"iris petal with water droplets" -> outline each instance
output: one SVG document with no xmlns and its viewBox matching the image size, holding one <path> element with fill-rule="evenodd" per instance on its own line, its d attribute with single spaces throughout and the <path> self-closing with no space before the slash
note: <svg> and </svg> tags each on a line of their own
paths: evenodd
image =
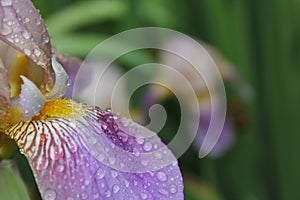
<svg viewBox="0 0 300 200">
<path fill-rule="evenodd" d="M 139 199 L 183 199 L 183 186 L 181 174 L 176 159 L 167 148 L 153 132 L 151 132 L 128 119 L 121 117 L 110 112 L 91 107 L 84 107 L 86 110 L 84 114 L 76 119 L 58 118 L 53 116 L 41 121 L 21 122 L 12 128 L 9 133 L 17 142 L 20 148 L 28 159 L 34 172 L 43 199 Z"/>
<path fill-rule="evenodd" d="M 0 4 L 0 25 L 1 29 L 0 34 L 0 39 L 11 46 L 20 51 L 29 57 L 37 64 L 41 66 L 46 67 L 50 66 L 51 45 L 47 29 L 40 15 L 31 2 L 27 0 L 14 0 L 8 1 L 2 0 Z"/>
<path fill-rule="evenodd" d="M 6 75 L 7 71 L 4 66 L 1 57 L 0 59 L 0 83 L 2 92 L 0 94 L 0 122 L 1 126 L 2 124 L 5 120 L 5 118 L 8 112 L 10 103 L 10 88 L 8 80 L 8 78 Z"/>
<path fill-rule="evenodd" d="M 0 0 L 0 40 L 5 43 L 9 46 L 19 51 L 25 55 L 29 58 L 38 66 L 42 67 L 44 70 L 43 79 L 43 83 L 41 87 L 47 90 L 52 87 L 53 82 L 51 74 L 51 47 L 50 38 L 46 27 L 38 11 L 34 6 L 31 1 L 27 0 Z"/>
</svg>

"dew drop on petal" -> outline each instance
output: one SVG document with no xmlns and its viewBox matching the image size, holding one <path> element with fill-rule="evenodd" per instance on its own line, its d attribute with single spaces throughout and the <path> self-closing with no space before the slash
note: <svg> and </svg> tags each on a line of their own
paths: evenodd
<svg viewBox="0 0 300 200">
<path fill-rule="evenodd" d="M 56 171 L 59 172 L 63 172 L 64 168 L 64 166 L 63 165 L 59 165 L 56 167 Z"/>
<path fill-rule="evenodd" d="M 93 194 L 93 198 L 96 199 L 100 198 L 99 197 L 99 195 L 100 194 L 97 193 Z"/>
<path fill-rule="evenodd" d="M 105 172 L 104 171 L 102 168 L 99 168 L 96 174 L 96 177 L 100 179 L 101 179 L 105 176 Z"/>
<path fill-rule="evenodd" d="M 146 142 L 143 147 L 144 150 L 146 151 L 150 151 L 152 148 L 152 143 L 150 142 Z"/>
<path fill-rule="evenodd" d="M 124 180 L 124 183 L 126 187 L 129 187 L 130 182 L 128 180 Z"/>
<path fill-rule="evenodd" d="M 5 24 L 3 24 L 1 31 L 0 29 L 0 34 L 3 35 L 10 35 L 8 34 L 12 33 L 12 29 L 9 25 Z"/>
<path fill-rule="evenodd" d="M 25 55 L 30 56 L 31 55 L 31 51 L 29 49 L 25 48 L 24 51 Z"/>
<path fill-rule="evenodd" d="M 34 49 L 33 51 L 34 55 L 39 56 L 41 55 L 41 51 L 37 49 Z"/>
<path fill-rule="evenodd" d="M 46 169 L 47 165 L 48 165 L 46 159 L 45 158 L 41 158 L 41 161 L 40 159 L 36 165 L 36 169 L 38 170 L 42 170 Z"/>
<path fill-rule="evenodd" d="M 87 199 L 88 197 L 88 193 L 87 192 L 83 192 L 82 194 L 81 192 L 81 199 Z"/>
<path fill-rule="evenodd" d="M 163 172 L 158 172 L 157 175 L 158 180 L 162 181 L 164 181 L 162 182 L 167 181 L 167 179 L 168 179 L 166 174 Z"/>
<path fill-rule="evenodd" d="M 84 185 L 88 186 L 90 183 L 90 181 L 89 180 L 85 180 L 84 183 Z"/>
<path fill-rule="evenodd" d="M 46 44 L 47 43 L 48 43 L 50 39 L 49 38 L 46 34 L 43 34 L 42 37 L 42 42 Z"/>
<path fill-rule="evenodd" d="M 114 193 L 115 193 L 119 192 L 120 188 L 118 185 L 114 185 L 113 188 L 112 188 Z"/>
<path fill-rule="evenodd" d="M 105 193 L 106 197 L 110 197 L 111 195 L 111 191 L 110 190 L 106 190 Z"/>
<path fill-rule="evenodd" d="M 118 176 L 118 172 L 114 170 L 111 171 L 111 176 L 114 178 Z"/>
<path fill-rule="evenodd" d="M 51 189 L 49 190 L 47 190 L 44 196 L 44 199 L 47 200 L 55 200 L 57 195 L 55 191 Z"/>
<path fill-rule="evenodd" d="M 76 143 L 72 142 L 74 143 L 71 143 L 69 149 L 71 153 L 75 153 L 76 152 L 78 148 Z"/>
<path fill-rule="evenodd" d="M 166 189 L 160 188 L 159 191 L 159 193 L 164 195 L 168 197 L 169 197 L 169 193 Z"/>
<path fill-rule="evenodd" d="M 145 193 L 142 192 L 140 193 L 141 199 L 147 199 L 148 195 Z"/>
<path fill-rule="evenodd" d="M 31 20 L 27 17 L 25 17 L 24 20 L 25 23 L 29 23 L 30 21 Z"/>
<path fill-rule="evenodd" d="M 29 39 L 31 36 L 29 32 L 25 30 L 23 32 L 22 30 L 22 35 L 25 39 Z"/>
<path fill-rule="evenodd" d="M 103 160 L 104 162 L 105 156 L 105 155 L 101 153 L 97 156 L 97 159 L 102 162 Z"/>
<path fill-rule="evenodd" d="M 170 186 L 170 191 L 173 195 L 174 194 L 177 192 L 177 186 L 173 184 Z"/>
<path fill-rule="evenodd" d="M 113 157 L 109 157 L 109 163 L 112 165 L 114 165 L 116 161 L 117 160 Z"/>
<path fill-rule="evenodd" d="M 144 138 L 136 138 L 136 142 L 139 144 L 143 144 L 144 142 Z"/>
</svg>

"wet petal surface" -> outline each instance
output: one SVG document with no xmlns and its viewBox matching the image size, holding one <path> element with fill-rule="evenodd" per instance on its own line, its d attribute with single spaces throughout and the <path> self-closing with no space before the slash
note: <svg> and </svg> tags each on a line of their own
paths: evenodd
<svg viewBox="0 0 300 200">
<path fill-rule="evenodd" d="M 27 157 L 34 172 L 43 199 L 132 199 L 183 199 L 183 186 L 181 174 L 176 159 L 160 140 L 157 135 L 128 119 L 116 115 L 110 112 L 91 107 L 73 105 L 69 105 L 73 112 L 81 115 L 74 118 L 64 118 L 46 115 L 39 120 L 28 122 L 21 122 L 10 129 L 9 133 L 17 142 L 21 150 Z"/>
<path fill-rule="evenodd" d="M 7 74 L 7 70 L 5 68 L 1 59 L 0 57 L 0 80 L 1 90 L 2 90 L 0 94 L 0 124 L 2 124 L 5 120 L 5 118 L 8 112 L 10 103 L 10 89 L 8 79 L 6 75 Z"/>
<path fill-rule="evenodd" d="M 11 46 L 23 53 L 29 57 L 37 64 L 41 66 L 46 67 L 50 66 L 51 53 L 51 49 L 50 38 L 48 34 L 47 29 L 39 13 L 35 8 L 31 1 L 23 0 L 1 0 L 0 3 L 0 39 Z"/>
</svg>

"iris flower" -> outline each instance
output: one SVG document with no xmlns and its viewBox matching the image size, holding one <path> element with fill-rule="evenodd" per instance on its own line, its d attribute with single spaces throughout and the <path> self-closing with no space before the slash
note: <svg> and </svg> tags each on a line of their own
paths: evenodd
<svg viewBox="0 0 300 200">
<path fill-rule="evenodd" d="M 181 173 L 176 159 L 169 149 L 164 145 L 156 134 L 134 122 L 111 111 L 77 102 L 71 99 L 63 98 L 68 86 L 68 75 L 57 61 L 57 55 L 53 53 L 49 35 L 41 17 L 30 0 L 0 0 L 0 80 L 1 84 L 0 99 L 0 134 L 5 134 L 14 140 L 18 146 L 21 153 L 25 155 L 33 172 L 42 198 L 46 200 L 97 199 L 183 199 L 183 185 Z"/>
<path fill-rule="evenodd" d="M 194 147 L 200 149 L 206 135 L 211 119 L 211 105 L 210 96 L 205 81 L 198 74 L 195 68 L 189 61 L 194 61 L 191 63 L 197 63 L 201 70 L 205 71 L 207 75 L 211 75 L 211 77 L 206 77 L 209 85 L 215 88 L 217 82 L 214 75 L 214 64 L 211 59 L 204 51 L 200 50 L 194 45 L 190 43 L 190 40 L 183 37 L 179 37 L 177 38 L 171 38 L 163 45 L 164 49 L 175 49 L 186 53 L 188 61 L 174 54 L 164 51 L 160 52 L 159 57 L 162 64 L 171 67 L 182 75 L 188 80 L 197 96 L 198 100 L 197 104 L 200 108 L 200 115 L 199 127 L 194 142 Z M 250 89 L 247 84 L 243 81 L 235 68 L 216 49 L 206 44 L 201 43 L 216 64 L 224 81 L 230 83 L 241 97 L 247 98 Z M 208 155 L 210 157 L 220 157 L 234 144 L 235 138 L 235 127 L 232 119 L 227 115 L 223 129 L 216 144 Z M 171 96 L 169 91 L 165 88 L 154 85 L 147 92 L 142 103 L 146 113 L 148 111 L 151 105 L 162 102 Z M 177 95 L 181 95 L 185 99 L 189 101 L 190 97 L 184 85 L 170 74 L 163 70 L 157 72 L 154 82 L 162 83 L 167 83 L 167 85 L 171 85 L 178 89 Z M 191 131 L 187 131 L 187 137 L 191 137 Z M 193 106 L 190 107 L 190 112 L 193 112 Z M 218 92 L 217 88 L 213 92 L 219 93 Z M 190 102 L 187 106 L 192 105 Z"/>
</svg>

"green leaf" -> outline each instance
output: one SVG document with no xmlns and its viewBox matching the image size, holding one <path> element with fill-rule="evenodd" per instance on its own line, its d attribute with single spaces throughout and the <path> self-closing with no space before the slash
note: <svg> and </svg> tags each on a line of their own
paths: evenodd
<svg viewBox="0 0 300 200">
<path fill-rule="evenodd" d="M 65 53 L 83 58 L 89 54 L 93 49 L 103 41 L 109 37 L 102 34 L 71 34 L 67 35 L 54 37 L 52 41 L 58 52 Z M 120 57 L 120 62 L 130 68 L 140 64 L 155 62 L 154 58 L 152 58 L 148 52 L 140 51 L 134 51 L 124 55 L 119 55 L 118 60 Z M 110 58 L 116 55 L 123 49 L 134 49 L 134 45 L 133 47 L 129 42 L 125 41 L 116 40 L 115 42 L 111 44 L 108 48 L 102 49 L 101 47 L 101 52 L 99 52 L 99 58 Z"/>
<path fill-rule="evenodd" d="M 94 1 L 80 1 L 60 11 L 55 13 L 51 16 L 50 16 L 45 20 L 47 25 L 49 29 L 50 35 L 54 36 L 55 35 L 60 35 L 94 23 L 97 23 L 113 19 L 119 19 L 123 17 L 127 12 L 127 7 L 125 3 L 121 1 L 104 1 L 96 0 Z"/>
<path fill-rule="evenodd" d="M 0 161 L 0 189 L 1 199 L 18 200 L 30 200 L 30 198 L 26 187 L 17 170 L 13 163 L 9 161 Z"/>
</svg>

